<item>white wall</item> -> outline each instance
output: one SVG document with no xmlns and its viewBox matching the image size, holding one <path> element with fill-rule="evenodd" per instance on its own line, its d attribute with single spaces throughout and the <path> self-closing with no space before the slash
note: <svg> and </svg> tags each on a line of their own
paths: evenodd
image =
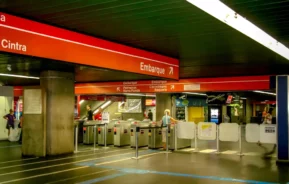
<svg viewBox="0 0 289 184">
<path fill-rule="evenodd" d="M 6 128 L 6 125 L 7 121 L 2 117 L 9 113 L 9 110 L 13 108 L 12 104 L 13 102 L 13 98 L 11 97 L 6 97 L 0 96 L 0 140 L 7 140 L 8 138 L 8 132 Z"/>
</svg>

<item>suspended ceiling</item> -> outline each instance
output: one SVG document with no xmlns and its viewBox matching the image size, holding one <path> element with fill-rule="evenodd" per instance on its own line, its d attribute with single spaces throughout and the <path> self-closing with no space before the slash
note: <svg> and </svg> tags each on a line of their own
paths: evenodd
<svg viewBox="0 0 289 184">
<path fill-rule="evenodd" d="M 180 59 L 180 78 L 203 77 L 214 77 L 248 75 L 289 74 L 289 61 L 276 54 L 259 44 L 200 10 L 184 0 L 91 0 L 12 0 L 0 0 L 0 7 L 2 11 L 38 21 L 120 43 Z M 288 14 L 286 10 L 289 6 L 289 2 L 280 0 L 274 1 L 247 1 L 236 0 L 235 1 L 223 0 L 223 2 L 237 10 L 237 12 L 251 20 L 263 29 L 279 40 L 284 43 L 288 43 L 288 34 L 286 37 L 286 31 L 288 27 L 283 25 L 288 20 L 283 18 Z M 127 73 L 123 73 L 124 78 L 120 79 L 118 75 L 111 74 L 109 78 L 103 77 L 93 77 L 96 73 L 86 76 L 86 80 L 106 81 L 125 80 L 134 80 L 151 78 Z M 32 70 L 39 73 L 43 68 L 43 64 L 36 64 Z M 28 65 L 34 65 L 33 61 L 27 60 Z M 72 66 L 72 70 L 79 71 L 78 67 Z M 268 15 L 274 15 L 274 17 L 269 19 Z M 19 72 L 22 72 L 23 68 L 19 67 Z M 51 65 L 45 68 L 54 68 Z M 6 67 L 6 63 L 0 68 Z M 86 81 L 81 79 L 79 82 Z M 66 64 L 63 64 L 65 69 Z"/>
</svg>

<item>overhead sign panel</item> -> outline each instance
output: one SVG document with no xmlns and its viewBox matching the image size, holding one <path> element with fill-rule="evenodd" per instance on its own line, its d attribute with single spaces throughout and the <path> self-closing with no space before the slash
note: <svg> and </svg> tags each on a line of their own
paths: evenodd
<svg viewBox="0 0 289 184">
<path fill-rule="evenodd" d="M 141 50 L 89 36 L 59 28 L 14 16 L 0 12 L 0 51 L 1 51 L 39 57 L 63 61 L 91 66 L 111 69 L 148 75 L 171 79 L 179 79 L 179 61 L 176 59 Z"/>
<path fill-rule="evenodd" d="M 150 93 L 177 92 L 196 92 L 219 91 L 234 91 L 259 90 L 266 90 L 270 89 L 270 81 L 269 76 L 254 76 L 252 77 L 241 77 L 219 78 L 193 79 L 182 79 L 178 81 L 155 80 L 149 81 L 141 81 L 119 82 L 91 83 L 83 84 L 75 84 L 75 94 L 95 94 L 118 93 Z M 195 86 L 192 88 L 187 88 L 187 86 Z"/>
</svg>

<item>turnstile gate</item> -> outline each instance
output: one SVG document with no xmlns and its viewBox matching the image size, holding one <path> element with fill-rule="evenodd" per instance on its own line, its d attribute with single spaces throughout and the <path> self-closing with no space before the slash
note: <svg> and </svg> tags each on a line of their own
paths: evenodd
<svg viewBox="0 0 289 184">
<path fill-rule="evenodd" d="M 162 143 L 162 129 L 161 127 L 157 128 L 154 128 L 158 126 L 157 125 L 155 122 L 150 122 L 149 126 L 153 128 L 151 129 L 149 129 L 148 136 L 148 147 L 151 149 L 157 149 L 162 147 L 163 146 Z"/>
<path fill-rule="evenodd" d="M 114 126 L 114 146 L 125 146 L 130 145 L 130 131 L 131 123 L 127 121 L 117 121 Z"/>
<path fill-rule="evenodd" d="M 113 131 L 114 125 L 117 120 L 113 120 L 109 122 L 106 126 L 103 124 L 101 124 L 98 128 L 98 145 L 104 146 L 105 144 L 105 127 L 106 129 L 106 145 L 113 145 L 114 137 Z"/>
<path fill-rule="evenodd" d="M 93 144 L 94 142 L 94 126 L 99 124 L 99 122 L 97 121 L 88 121 L 84 123 L 83 124 L 83 144 Z M 96 130 L 96 144 L 98 141 L 98 133 Z"/>
<path fill-rule="evenodd" d="M 150 121 L 135 121 L 131 123 L 131 130 L 130 143 L 131 147 L 135 147 L 135 131 L 136 127 L 140 127 L 141 128 L 143 127 L 148 128 L 149 126 Z M 138 135 L 138 147 L 143 147 L 148 146 L 148 129 L 140 129 L 140 131 Z"/>
</svg>

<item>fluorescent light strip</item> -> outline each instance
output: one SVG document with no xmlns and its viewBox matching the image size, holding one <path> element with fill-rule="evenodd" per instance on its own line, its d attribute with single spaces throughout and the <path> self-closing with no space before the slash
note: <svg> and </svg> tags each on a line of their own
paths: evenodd
<svg viewBox="0 0 289 184">
<path fill-rule="evenodd" d="M 208 95 L 203 93 L 199 93 L 187 92 L 182 92 L 185 94 L 198 95 L 202 96 L 206 96 Z"/>
<path fill-rule="evenodd" d="M 108 101 L 106 102 L 99 108 L 103 109 L 108 106 L 111 102 L 112 101 Z"/>
<path fill-rule="evenodd" d="M 241 16 L 220 1 L 218 0 L 187 0 L 187 1 L 216 18 L 242 33 L 261 44 L 278 54 L 289 60 L 289 49 L 281 43 L 256 26 L 252 23 Z"/>
<path fill-rule="evenodd" d="M 22 75 L 18 75 L 10 74 L 0 73 L 0 76 L 13 77 L 20 78 L 35 79 L 41 79 L 38 77 L 26 76 Z"/>
<path fill-rule="evenodd" d="M 264 94 L 272 95 L 276 96 L 276 94 L 274 93 L 262 91 L 254 91 L 252 92 Z"/>
<path fill-rule="evenodd" d="M 130 96 L 141 96 L 152 97 L 156 97 L 156 95 L 151 95 L 137 94 L 125 94 L 123 95 Z"/>
<path fill-rule="evenodd" d="M 80 100 L 79 104 L 82 104 L 84 101 L 85 100 Z"/>
<path fill-rule="evenodd" d="M 94 111 L 93 114 L 95 114 L 99 112 L 99 109 L 98 109 Z"/>
</svg>

